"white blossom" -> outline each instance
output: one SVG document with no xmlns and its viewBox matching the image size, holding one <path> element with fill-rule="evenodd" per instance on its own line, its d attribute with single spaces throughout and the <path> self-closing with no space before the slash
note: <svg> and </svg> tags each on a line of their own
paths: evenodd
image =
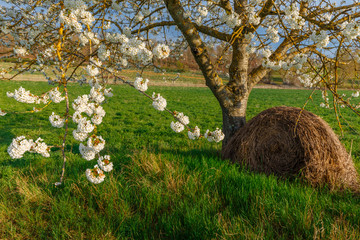
<svg viewBox="0 0 360 240">
<path fill-rule="evenodd" d="M 315 42 L 317 47 L 319 48 L 323 48 L 327 46 L 329 44 L 330 40 L 329 36 L 325 30 L 321 30 L 319 34 L 316 34 L 316 32 L 314 32 L 310 35 L 310 39 Z"/>
<path fill-rule="evenodd" d="M 100 73 L 100 70 L 95 66 L 91 64 L 89 64 L 88 66 L 87 64 L 86 70 L 90 77 L 91 76 L 93 77 L 96 76 Z"/>
<path fill-rule="evenodd" d="M 49 93 L 49 96 L 52 102 L 53 101 L 55 103 L 59 103 L 64 100 L 65 100 L 65 97 L 62 97 L 60 92 L 59 92 L 57 88 L 52 89 Z"/>
<path fill-rule="evenodd" d="M 110 55 L 110 51 L 105 48 L 107 47 L 104 44 L 100 45 L 100 46 L 98 50 L 98 56 L 99 60 L 104 61 L 106 61 L 108 59 Z"/>
<path fill-rule="evenodd" d="M 37 102 L 38 97 L 37 96 L 30 93 L 31 92 L 26 90 L 22 87 L 19 87 L 19 89 L 14 91 L 14 93 L 9 93 L 8 91 L 7 95 L 8 97 L 12 97 L 13 98 L 19 102 L 26 103 L 37 103 L 38 101 Z"/>
<path fill-rule="evenodd" d="M 208 15 L 208 11 L 206 7 L 204 6 L 199 6 L 197 9 L 197 10 L 202 17 L 206 17 Z"/>
<path fill-rule="evenodd" d="M 27 140 L 24 136 L 20 136 L 14 139 L 13 139 L 11 144 L 10 145 L 7 150 L 11 158 L 15 159 L 22 158 L 24 153 L 28 151 L 32 153 L 38 153 L 45 157 L 50 157 L 50 152 L 49 154 L 50 148 L 43 141 L 43 139 L 39 138 L 34 142 L 32 139 Z"/>
<path fill-rule="evenodd" d="M 104 93 L 94 87 L 92 87 L 89 95 L 89 100 L 95 101 L 95 102 L 99 104 L 103 102 L 105 99 L 104 95 L 102 94 Z"/>
<path fill-rule="evenodd" d="M 345 37 L 349 40 L 352 40 L 360 36 L 360 23 L 357 21 L 353 21 L 349 22 L 345 22 L 343 25 L 343 33 Z"/>
<path fill-rule="evenodd" d="M 0 109 L 0 116 L 5 116 L 7 114 L 4 110 Z"/>
<path fill-rule="evenodd" d="M 9 146 L 7 150 L 7 151 L 11 158 L 16 159 L 22 158 L 24 153 L 28 151 L 29 151 L 32 146 L 32 143 L 25 138 L 25 136 L 19 136 L 12 140 L 12 142 Z"/>
<path fill-rule="evenodd" d="M 86 8 L 86 7 L 85 3 L 81 0 L 64 0 L 64 7 L 68 9 L 74 9 L 74 10 L 78 9 L 82 9 Z"/>
<path fill-rule="evenodd" d="M 147 79 L 144 80 L 143 78 L 139 77 L 137 77 L 134 82 L 134 85 L 135 89 L 139 90 L 140 91 L 145 92 L 148 88 L 147 83 L 148 85 L 149 80 Z"/>
<path fill-rule="evenodd" d="M 285 8 L 285 19 L 288 24 L 289 24 L 291 29 L 301 29 L 305 24 L 305 20 L 300 16 L 299 9 L 294 2 L 293 4 L 292 4 Z"/>
<path fill-rule="evenodd" d="M 167 45 L 163 44 L 158 44 L 153 50 L 153 54 L 156 58 L 160 59 L 164 59 L 168 57 L 170 53 L 170 49 Z"/>
<path fill-rule="evenodd" d="M 80 143 L 79 148 L 80 153 L 85 160 L 89 161 L 94 159 L 96 154 L 96 152 L 93 148 L 85 146 L 83 143 Z"/>
<path fill-rule="evenodd" d="M 113 0 L 112 1 L 112 6 L 111 7 L 115 10 L 120 12 L 122 9 L 120 5 L 115 2 L 117 1 Z"/>
<path fill-rule="evenodd" d="M 189 139 L 194 140 L 199 138 L 200 136 L 200 130 L 197 125 L 194 129 L 194 130 L 192 133 L 189 129 L 188 134 Z"/>
<path fill-rule="evenodd" d="M 44 157 L 50 157 L 50 152 L 49 154 L 50 149 L 47 145 L 47 144 L 43 142 L 43 139 L 39 138 L 33 143 L 31 150 L 30 148 L 30 152 L 32 152 L 40 154 Z"/>
<path fill-rule="evenodd" d="M 93 124 L 98 125 L 102 123 L 103 119 L 104 118 L 98 115 L 94 114 L 94 115 L 91 119 L 92 123 L 95 123 Z"/>
<path fill-rule="evenodd" d="M 359 91 L 358 91 L 354 93 L 352 93 L 352 97 L 356 98 L 359 97 L 360 93 L 359 95 Z"/>
<path fill-rule="evenodd" d="M 157 94 L 155 97 L 155 93 L 153 93 L 152 98 L 153 98 L 153 102 L 152 104 L 155 109 L 160 111 L 164 111 L 166 107 L 167 104 L 166 99 L 165 99 L 161 96 L 159 95 L 161 94 Z"/>
<path fill-rule="evenodd" d="M 255 6 L 255 5 L 259 5 L 264 1 L 260 0 L 249 0 L 249 4 Z"/>
<path fill-rule="evenodd" d="M 100 105 L 99 105 L 95 107 L 93 111 L 94 113 L 95 114 L 101 117 L 104 117 L 106 113 L 102 106 Z"/>
<path fill-rule="evenodd" d="M 88 133 L 82 132 L 78 132 L 77 130 L 73 130 L 73 135 L 74 139 L 81 142 L 86 140 L 88 136 Z"/>
<path fill-rule="evenodd" d="M 89 137 L 87 143 L 87 147 L 91 148 L 97 153 L 104 149 L 105 144 L 105 140 L 100 136 L 93 135 Z"/>
<path fill-rule="evenodd" d="M 79 123 L 83 118 L 84 120 L 82 121 L 86 120 L 86 117 L 83 117 L 81 114 L 81 112 L 77 111 L 73 114 L 72 119 L 74 123 Z"/>
<path fill-rule="evenodd" d="M 86 172 L 86 176 L 87 178 L 91 183 L 98 184 L 104 181 L 105 176 L 103 172 L 99 167 L 98 165 L 95 165 L 93 169 L 87 169 Z"/>
<path fill-rule="evenodd" d="M 234 28 L 240 25 L 241 24 L 241 20 L 238 14 L 234 12 L 230 14 L 225 13 L 221 18 L 221 21 L 225 23 L 229 28 Z"/>
<path fill-rule="evenodd" d="M 177 111 L 175 115 L 176 117 L 179 121 L 181 123 L 184 125 L 188 125 L 190 123 L 189 118 L 188 116 L 184 115 L 184 113 L 180 112 L 178 113 Z"/>
<path fill-rule="evenodd" d="M 73 101 L 72 106 L 74 110 L 80 113 L 85 112 L 89 112 L 89 96 L 87 95 L 81 95 L 83 96 L 79 96 Z"/>
<path fill-rule="evenodd" d="M 59 115 L 55 115 L 55 114 L 53 111 L 51 116 L 49 116 L 49 120 L 52 126 L 58 128 L 62 128 L 64 126 L 65 120 L 65 119 L 60 117 Z"/>
<path fill-rule="evenodd" d="M 262 54 L 265 58 L 269 58 L 270 57 L 272 53 L 270 49 L 266 48 L 262 50 Z"/>
<path fill-rule="evenodd" d="M 271 26 L 269 26 L 266 32 L 267 32 L 268 36 L 271 42 L 272 41 L 273 43 L 277 43 L 280 39 L 279 35 L 278 34 L 278 30 Z"/>
<path fill-rule="evenodd" d="M 188 11 L 188 10 L 184 12 L 183 17 L 185 18 L 189 18 L 191 15 L 191 11 Z"/>
<path fill-rule="evenodd" d="M 94 130 L 94 125 L 88 120 L 82 120 L 78 122 L 77 132 L 90 133 Z"/>
<path fill-rule="evenodd" d="M 111 88 L 106 89 L 104 91 L 104 95 L 107 97 L 113 97 L 113 91 L 112 93 L 113 89 Z"/>
<path fill-rule="evenodd" d="M 204 136 L 209 142 L 219 142 L 223 140 L 225 136 L 223 132 L 220 129 L 216 128 L 216 130 L 212 132 L 211 133 L 208 129 L 206 132 Z"/>
<path fill-rule="evenodd" d="M 170 125 L 173 131 L 178 132 L 176 133 L 183 131 L 184 129 L 184 125 L 179 122 L 174 122 L 172 121 Z"/>
<path fill-rule="evenodd" d="M 132 29 L 130 27 L 126 27 L 123 29 L 123 33 L 128 37 L 129 37 L 133 34 L 131 34 Z"/>
<path fill-rule="evenodd" d="M 105 172 L 109 172 L 113 170 L 113 164 L 114 163 L 110 162 L 110 156 L 108 155 L 104 155 L 106 156 L 101 156 L 98 160 L 97 162 L 99 167 Z"/>
<path fill-rule="evenodd" d="M 136 14 L 134 20 L 137 22 L 141 22 L 144 18 L 145 17 L 141 14 L 143 13 L 138 12 L 140 13 Z"/>
<path fill-rule="evenodd" d="M 27 50 L 23 47 L 18 47 L 20 48 L 14 48 L 14 54 L 18 56 L 24 56 L 28 54 Z"/>
</svg>

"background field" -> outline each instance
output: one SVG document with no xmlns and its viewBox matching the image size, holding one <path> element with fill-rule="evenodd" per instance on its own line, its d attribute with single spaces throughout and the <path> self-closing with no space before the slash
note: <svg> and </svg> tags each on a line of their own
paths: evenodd
<svg viewBox="0 0 360 240">
<path fill-rule="evenodd" d="M 101 154 L 110 154 L 115 168 L 100 185 L 93 185 L 86 180 L 85 170 L 95 165 L 95 161 L 88 162 L 80 157 L 78 150 L 79 143 L 70 137 L 67 148 L 74 151 L 69 156 L 64 185 L 56 189 L 53 184 L 58 180 L 62 163 L 59 152 L 52 152 L 50 159 L 27 153 L 23 159 L 11 160 L 6 150 L 14 136 L 25 135 L 30 138 L 42 137 L 50 145 L 60 143 L 63 130 L 52 128 L 47 118 L 53 111 L 61 115 L 63 104 L 52 105 L 43 112 L 34 114 L 10 114 L 0 118 L 0 239 L 149 239 L 256 239 L 360 239 L 360 198 L 349 193 L 331 193 L 325 188 L 313 189 L 300 180 L 284 181 L 272 176 L 251 173 L 237 165 L 233 165 L 219 158 L 220 144 L 209 143 L 203 139 L 195 142 L 188 139 L 185 133 L 176 134 L 170 129 L 171 115 L 153 109 L 149 100 L 143 97 L 135 90 L 123 85 L 113 86 L 114 96 L 104 106 L 107 114 L 98 131 L 107 141 L 106 147 Z M 208 88 L 163 87 L 150 87 L 149 92 L 160 92 L 168 101 L 168 108 L 188 114 L 192 126 L 197 125 L 202 131 L 222 127 L 220 108 Z M 311 92 L 306 90 L 254 89 L 249 100 L 248 119 L 269 107 L 283 105 L 301 107 Z M 6 92 L 22 86 L 36 93 L 44 92 L 48 87 L 45 82 L 1 82 L 0 109 L 21 111 L 30 110 L 33 106 L 18 103 L 6 97 Z M 340 138 L 349 151 L 353 140 L 352 154 L 358 170 L 360 170 L 360 118 L 342 108 L 342 114 L 349 123 L 344 122 L 345 136 Z M 328 109 L 319 108 L 321 94 L 317 93 L 308 104 L 307 109 L 321 116 L 340 134 L 333 112 Z M 89 93 L 89 88 L 73 85 L 71 97 Z"/>
</svg>

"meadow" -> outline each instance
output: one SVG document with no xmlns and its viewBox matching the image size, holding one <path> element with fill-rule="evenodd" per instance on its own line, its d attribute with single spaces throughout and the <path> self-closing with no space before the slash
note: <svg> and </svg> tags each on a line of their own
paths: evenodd
<svg viewBox="0 0 360 240">
<path fill-rule="evenodd" d="M 69 152 L 64 184 L 59 187 L 53 185 L 59 178 L 62 162 L 59 151 L 53 151 L 50 158 L 28 153 L 21 159 L 12 160 L 6 151 L 13 138 L 22 135 L 32 138 L 42 137 L 50 146 L 60 144 L 64 129 L 53 129 L 47 119 L 51 112 L 63 113 L 64 103 L 49 106 L 41 113 L 8 114 L 0 119 L 0 239 L 238 239 L 360 239 L 360 197 L 348 192 L 331 192 L 325 187 L 313 188 L 300 179 L 288 181 L 250 172 L 242 166 L 232 164 L 220 158 L 221 143 L 210 143 L 203 139 L 196 141 L 189 140 L 185 132 L 177 134 L 171 130 L 170 124 L 173 120 L 168 113 L 156 111 L 149 100 L 138 94 L 136 90 L 123 85 L 113 85 L 114 95 L 104 106 L 107 113 L 97 132 L 108 142 L 102 154 L 110 154 L 115 167 L 102 184 L 94 185 L 86 180 L 85 170 L 96 164 L 94 160 L 89 162 L 81 158 L 78 148 L 79 144 L 70 135 L 67 145 Z M 208 129 L 213 130 L 223 124 L 219 105 L 208 88 L 156 87 L 150 87 L 148 93 L 159 92 L 167 99 L 169 109 L 183 112 L 190 117 L 190 126 L 199 126 L 203 133 Z M 360 173 L 360 119 L 347 109 L 341 109 L 344 134 L 342 135 L 332 110 L 320 108 L 321 93 L 316 93 L 305 108 L 324 118 L 340 137 L 347 150 L 351 152 L 357 168 Z M 302 107 L 312 91 L 306 90 L 254 89 L 249 100 L 247 118 L 251 118 L 269 107 L 282 105 Z M 44 92 L 49 87 L 43 82 L 1 82 L 0 99 L 0 108 L 6 111 L 14 110 L 20 112 L 31 110 L 33 106 L 20 103 L 6 97 L 6 93 L 22 86 L 36 94 Z M 71 98 L 90 92 L 88 87 L 75 85 L 71 86 Z M 70 123 L 71 130 L 77 125 Z"/>
</svg>

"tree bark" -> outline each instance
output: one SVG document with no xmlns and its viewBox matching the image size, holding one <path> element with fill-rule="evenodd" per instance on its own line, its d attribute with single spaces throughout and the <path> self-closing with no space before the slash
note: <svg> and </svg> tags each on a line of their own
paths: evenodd
<svg viewBox="0 0 360 240">
<path fill-rule="evenodd" d="M 225 135 L 223 142 L 223 148 L 225 147 L 228 141 L 239 129 L 245 125 L 246 121 L 246 111 L 248 98 L 251 92 L 251 88 L 248 84 L 249 54 L 246 50 L 246 48 L 250 42 L 244 38 L 236 40 L 232 45 L 233 52 L 232 61 L 229 70 L 230 80 L 227 86 L 232 95 L 232 104 L 227 106 L 222 105 L 223 123 L 223 131 Z"/>
<path fill-rule="evenodd" d="M 225 137 L 222 143 L 222 148 L 224 148 L 233 135 L 241 128 L 246 124 L 246 110 L 247 106 L 248 96 L 244 96 L 237 106 L 236 107 L 228 108 L 222 107 L 223 125 L 223 132 L 225 135 Z"/>
</svg>

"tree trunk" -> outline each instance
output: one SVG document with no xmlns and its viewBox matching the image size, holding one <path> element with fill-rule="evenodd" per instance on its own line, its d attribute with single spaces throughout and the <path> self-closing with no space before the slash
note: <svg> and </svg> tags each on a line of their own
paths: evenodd
<svg viewBox="0 0 360 240">
<path fill-rule="evenodd" d="M 225 137 L 222 143 L 222 147 L 224 148 L 229 140 L 239 129 L 245 125 L 246 121 L 246 111 L 248 98 L 248 94 L 242 98 L 238 103 L 236 106 L 230 108 L 222 107 L 223 125 L 223 132 L 225 135 Z"/>
<path fill-rule="evenodd" d="M 234 134 L 239 129 L 245 125 L 246 121 L 246 111 L 248 98 L 250 93 L 251 89 L 248 85 L 248 76 L 249 58 L 249 54 L 246 49 L 249 43 L 247 39 L 239 39 L 234 42 L 232 46 L 233 52 L 232 61 L 229 70 L 230 80 L 227 86 L 231 94 L 231 104 L 222 104 L 226 102 L 221 102 L 222 111 L 223 117 L 223 131 L 225 135 L 222 146 L 225 147 L 228 141 Z"/>
</svg>

